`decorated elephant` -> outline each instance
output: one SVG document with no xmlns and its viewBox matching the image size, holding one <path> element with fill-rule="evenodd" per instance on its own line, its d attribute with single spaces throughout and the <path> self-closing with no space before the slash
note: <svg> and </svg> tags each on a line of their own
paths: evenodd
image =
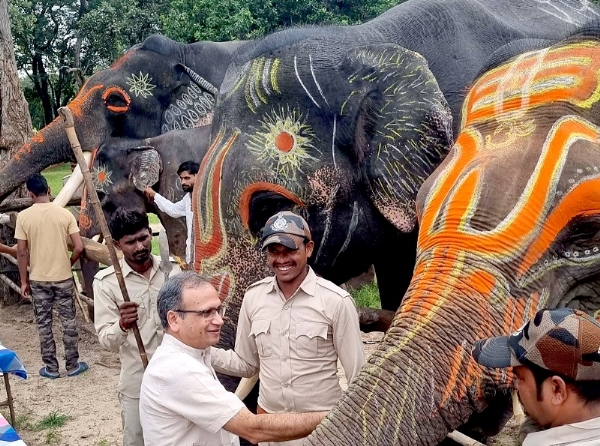
<svg viewBox="0 0 600 446">
<path fill-rule="evenodd" d="M 190 160 L 200 162 L 206 152 L 210 138 L 210 125 L 197 128 L 171 131 L 157 137 L 141 139 L 111 138 L 103 142 L 94 157 L 90 171 L 107 220 L 118 207 L 136 207 L 157 214 L 166 230 L 171 253 L 185 259 L 186 235 L 187 231 L 184 219 L 170 217 L 162 212 L 144 197 L 141 191 L 145 186 L 151 186 L 162 195 L 172 201 L 179 201 L 184 195 L 177 171 L 182 162 Z M 97 221 L 89 203 L 85 202 L 85 206 L 81 210 L 79 222 L 82 235 L 88 237 L 100 233 Z"/>
<path fill-rule="evenodd" d="M 147 38 L 143 43 L 134 46 L 108 69 L 96 73 L 89 78 L 78 94 L 68 106 L 74 117 L 76 129 L 83 151 L 93 152 L 108 137 L 120 137 L 140 139 L 156 136 L 171 130 L 191 128 L 210 124 L 214 100 L 232 53 L 245 42 L 199 42 L 187 45 L 177 43 L 163 36 L 156 35 Z M 30 176 L 53 164 L 74 159 L 61 120 L 58 118 L 26 142 L 0 172 L 0 199 L 4 198 Z"/>
<path fill-rule="evenodd" d="M 569 306 L 596 315 L 600 305 L 597 289 L 600 275 L 600 40 L 581 36 L 546 49 L 524 53 L 484 74 L 472 87 L 464 103 L 462 130 L 450 154 L 422 186 L 416 200 L 419 228 L 417 260 L 414 275 L 401 306 L 382 343 L 334 409 L 305 443 L 313 445 L 433 445 L 439 443 L 450 430 L 479 425 L 479 434 L 493 434 L 499 429 L 505 414 L 514 377 L 510 371 L 481 368 L 469 355 L 474 340 L 516 331 L 541 308 Z"/>
<path fill-rule="evenodd" d="M 382 75 L 400 63 L 385 58 L 393 52 L 384 45 L 394 43 L 423 55 L 453 112 L 456 128 L 463 95 L 492 53 L 507 43 L 527 38 L 539 44 L 565 36 L 599 15 L 597 11 L 575 1 L 543 2 L 453 0 L 409 0 L 365 24 L 351 27 L 296 28 L 275 33 L 259 41 L 250 42 L 235 54 L 221 87 L 217 108 L 218 121 L 213 124 L 213 159 L 205 160 L 200 173 L 206 189 L 198 198 L 196 269 L 211 273 L 226 269 L 239 272 L 241 265 L 227 266 L 223 259 L 236 263 L 235 259 L 223 254 L 235 240 L 251 246 L 269 215 L 283 208 L 306 207 L 318 247 L 313 262 L 316 270 L 337 284 L 363 271 L 371 263 L 375 264 L 383 309 L 396 310 L 412 273 L 416 243 L 414 201 L 422 182 L 442 160 L 451 141 L 450 117 L 426 108 L 417 110 L 410 102 L 416 96 L 433 93 L 427 87 L 419 91 L 400 81 L 403 91 L 379 90 L 371 80 L 370 69 Z M 264 264 L 258 252 L 250 258 L 244 250 L 235 253 L 245 259 L 247 271 L 243 280 L 231 271 L 229 280 L 249 284 L 265 271 L 247 264 L 251 258 L 255 265 Z M 219 182 L 223 195 L 209 195 L 217 185 L 213 172 L 217 162 L 224 172 Z M 228 290 L 237 308 L 244 286 Z M 202 233 L 207 226 L 224 240 L 220 247 L 210 241 L 213 234 Z M 410 133 L 423 125 L 427 127 L 418 138 Z M 437 142 L 422 150 L 433 133 Z M 391 263 L 388 252 L 398 252 L 397 260 Z M 372 54 L 381 54 L 385 63 L 377 63 Z M 435 95 L 430 98 L 433 103 L 442 101 Z M 228 158 L 217 158 L 226 149 Z M 373 48 L 363 52 L 351 48 Z M 484 29 L 473 24 L 485 23 Z M 311 164 L 320 169 L 306 169 Z M 218 213 L 227 212 L 227 219 Z"/>
</svg>

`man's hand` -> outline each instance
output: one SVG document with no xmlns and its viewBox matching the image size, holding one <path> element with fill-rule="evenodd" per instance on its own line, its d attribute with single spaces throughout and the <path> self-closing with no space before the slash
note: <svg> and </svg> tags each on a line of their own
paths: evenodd
<svg viewBox="0 0 600 446">
<path fill-rule="evenodd" d="M 119 324 L 121 328 L 125 331 L 129 330 L 137 321 L 138 317 L 137 310 L 138 304 L 134 302 L 125 302 L 119 306 L 119 311 L 120 315 Z"/>
<path fill-rule="evenodd" d="M 28 301 L 31 300 L 31 291 L 30 287 L 29 282 L 23 282 L 21 286 L 21 295 L 22 295 L 24 299 Z"/>
<path fill-rule="evenodd" d="M 143 192 L 145 196 L 146 196 L 150 199 L 153 199 L 156 193 L 151 187 L 146 187 Z"/>
</svg>

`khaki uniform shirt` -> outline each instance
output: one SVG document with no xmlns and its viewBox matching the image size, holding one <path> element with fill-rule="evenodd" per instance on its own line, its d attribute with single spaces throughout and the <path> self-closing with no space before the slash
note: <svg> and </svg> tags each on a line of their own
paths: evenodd
<svg viewBox="0 0 600 446">
<path fill-rule="evenodd" d="M 51 203 L 35 203 L 31 207 L 20 212 L 17 216 L 15 238 L 21 240 L 26 240 L 28 244 L 30 269 L 29 279 L 35 281 L 45 281 L 54 282 L 66 280 L 72 277 L 70 258 L 67 243 L 67 237 L 79 231 L 75 218 L 68 210 L 50 202 Z"/>
<path fill-rule="evenodd" d="M 234 417 L 245 405 L 232 393 L 227 391 L 218 380 L 211 365 L 210 356 L 210 349 L 195 349 L 183 343 L 174 337 L 166 334 L 163 342 L 148 365 L 142 381 L 140 397 L 140 421 L 143 429 L 145 446 L 239 446 L 239 437 L 223 429 L 224 425 Z"/>
<path fill-rule="evenodd" d="M 595 418 L 581 422 L 564 425 L 528 434 L 523 443 L 523 446 L 561 446 L 565 445 L 574 446 L 600 446 L 600 418 Z"/>
<path fill-rule="evenodd" d="M 318 276 L 310 269 L 307 276 L 293 296 L 286 301 L 278 287 L 275 277 L 268 277 L 250 286 L 246 292 L 241 306 L 234 350 L 212 349 L 212 364 L 217 372 L 238 376 L 252 376 L 260 368 L 259 405 L 269 413 L 322 411 L 331 409 L 342 394 L 337 371 L 337 361 L 339 357 L 349 382 L 357 375 L 365 361 L 357 311 L 353 300 L 348 293 L 332 283 Z"/>
<path fill-rule="evenodd" d="M 135 338 L 132 329 L 125 332 L 119 327 L 119 307 L 124 301 L 112 266 L 98 272 L 95 276 L 93 284 L 94 296 L 95 327 L 100 345 L 106 349 L 119 352 L 121 365 L 121 372 L 118 387 L 119 392 L 130 398 L 139 398 L 140 387 L 144 370 Z M 160 257 L 153 255 L 153 264 L 149 279 L 131 269 L 124 259 L 119 260 L 128 293 L 131 301 L 138 303 L 138 319 L 137 324 L 149 359 L 162 341 L 163 331 L 157 310 L 157 299 L 158 293 L 165 280 L 164 275 L 158 268 L 160 263 Z M 173 261 L 173 267 L 170 277 L 179 273 L 181 268 Z"/>
</svg>

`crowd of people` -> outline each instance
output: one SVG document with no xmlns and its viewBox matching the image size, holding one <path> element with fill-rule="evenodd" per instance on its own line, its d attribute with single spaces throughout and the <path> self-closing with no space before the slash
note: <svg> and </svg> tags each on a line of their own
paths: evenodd
<svg viewBox="0 0 600 446">
<path fill-rule="evenodd" d="M 206 277 L 181 269 L 175 261 L 167 276 L 159 258 L 151 253 L 152 232 L 145 211 L 118 209 L 109 220 L 109 229 L 115 244 L 123 253 L 120 266 L 131 301 L 124 302 L 113 266 L 96 273 L 93 284 L 96 333 L 101 347 L 119 352 L 121 368 L 118 390 L 125 446 L 177 446 L 201 444 L 237 445 L 241 436 L 256 444 L 296 446 L 317 426 L 343 393 L 336 373 L 338 358 L 349 381 L 355 378 L 365 362 L 355 302 L 344 289 L 316 275 L 308 263 L 315 245 L 308 224 L 300 215 L 284 210 L 268 219 L 263 229 L 260 244 L 272 275 L 248 287 L 240 308 L 235 347 L 230 350 L 217 348 L 225 309 L 214 287 Z M 484 367 L 512 368 L 520 400 L 529 416 L 544 430 L 527 435 L 524 445 L 600 445 L 600 323 L 580 311 L 565 308 L 541 311 L 521 329 L 509 335 L 475 342 L 472 358 Z M 64 330 L 66 376 L 73 377 L 85 372 L 89 366 L 79 359 L 71 267 L 84 250 L 76 221 L 70 212 L 50 202 L 48 184 L 42 175 L 33 175 L 26 184 L 34 205 L 18 215 L 15 235 L 17 248 L 3 247 L 17 255 L 23 295 L 32 301 L 39 334 L 43 365 L 39 376 L 56 380 L 60 375 L 52 329 L 52 310 L 56 305 Z M 191 252 L 191 197 L 198 165 L 188 161 L 178 170 L 186 196 L 178 203 L 172 203 L 151 190 L 144 191 L 164 212 L 188 219 L 187 261 Z M 251 377 L 258 373 L 260 382 L 257 414 L 250 412 L 236 395 L 226 390 L 217 378 L 216 372 L 238 377 Z M 150 361 L 145 371 L 132 328 L 136 324 Z M 68 240 L 73 244 L 69 255 Z"/>
</svg>

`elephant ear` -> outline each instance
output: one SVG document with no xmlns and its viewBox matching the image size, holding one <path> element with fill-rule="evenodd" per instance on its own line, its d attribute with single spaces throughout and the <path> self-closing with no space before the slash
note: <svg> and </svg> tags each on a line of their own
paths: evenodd
<svg viewBox="0 0 600 446">
<path fill-rule="evenodd" d="M 201 127 L 212 123 L 212 119 L 216 96 L 218 92 L 218 88 L 209 82 L 192 69 L 184 64 L 178 63 L 173 66 L 179 81 L 168 106 L 163 113 L 161 131 L 162 134 L 172 130 L 177 130 Z"/>
<path fill-rule="evenodd" d="M 138 190 L 142 191 L 146 188 L 158 183 L 162 169 L 162 161 L 160 155 L 153 147 L 147 146 L 139 146 L 131 149 L 129 164 L 130 164 L 130 179 L 134 185 Z"/>
<path fill-rule="evenodd" d="M 398 229 L 404 232 L 411 232 L 416 224 L 415 199 L 420 186 L 442 161 L 452 145 L 452 116 L 447 103 L 425 59 L 418 54 L 393 44 L 382 44 L 356 47 L 348 51 L 340 67 L 342 73 L 346 74 L 351 90 L 340 109 L 341 119 L 352 119 L 353 131 L 340 146 L 345 146 L 355 157 L 368 194 L 378 211 Z"/>
</svg>

